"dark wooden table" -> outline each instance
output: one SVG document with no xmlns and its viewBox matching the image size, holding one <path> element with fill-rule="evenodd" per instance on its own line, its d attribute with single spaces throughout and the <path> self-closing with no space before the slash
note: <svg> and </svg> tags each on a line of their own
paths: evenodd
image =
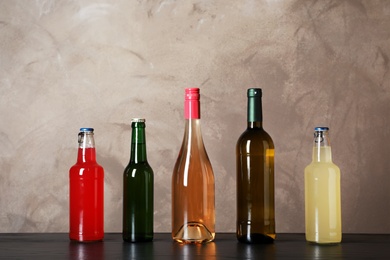
<svg viewBox="0 0 390 260">
<path fill-rule="evenodd" d="M 342 243 L 338 245 L 321 246 L 306 243 L 303 234 L 277 234 L 277 239 L 274 244 L 262 245 L 249 245 L 238 243 L 233 233 L 217 233 L 215 242 L 202 245 L 181 245 L 171 240 L 170 233 L 156 233 L 153 242 L 141 243 L 124 243 L 120 233 L 111 233 L 105 234 L 104 242 L 84 243 L 69 242 L 67 233 L 14 233 L 12 234 L 0 234 L 0 259 L 92 259 L 96 260 L 103 259 L 205 259 L 209 260 L 216 259 L 390 259 L 390 234 L 377 235 L 359 234 L 344 234 Z"/>
</svg>

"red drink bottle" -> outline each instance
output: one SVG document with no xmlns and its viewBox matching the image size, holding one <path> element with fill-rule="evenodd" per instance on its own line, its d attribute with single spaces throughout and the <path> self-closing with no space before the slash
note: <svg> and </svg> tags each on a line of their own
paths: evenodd
<svg viewBox="0 0 390 260">
<path fill-rule="evenodd" d="M 79 144 L 77 162 L 70 168 L 69 175 L 70 182 L 69 205 L 69 236 L 70 240 L 85 242 L 98 241 L 103 240 L 104 234 L 104 169 L 96 161 L 96 154 L 93 133 L 93 128 L 81 128 L 78 137 Z"/>
</svg>

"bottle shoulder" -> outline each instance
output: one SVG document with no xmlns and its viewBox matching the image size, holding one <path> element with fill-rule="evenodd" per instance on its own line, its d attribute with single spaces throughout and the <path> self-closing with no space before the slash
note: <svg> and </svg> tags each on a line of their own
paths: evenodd
<svg viewBox="0 0 390 260">
<path fill-rule="evenodd" d="M 208 156 L 206 148 L 201 134 L 195 134 L 189 135 L 188 132 L 185 132 L 181 146 L 179 154 L 179 157 L 188 155 L 188 154 L 192 155 L 190 157 L 196 156 L 202 158 L 200 159 L 208 160 Z"/>
<path fill-rule="evenodd" d="M 104 175 L 104 168 L 98 164 L 96 163 L 90 164 L 92 163 L 76 163 L 76 164 L 72 166 L 69 170 L 69 176 L 72 177 L 103 177 Z"/>
<path fill-rule="evenodd" d="M 96 161 L 84 161 L 86 162 L 80 161 L 79 160 L 70 168 L 104 168 Z"/>
<path fill-rule="evenodd" d="M 174 172 L 182 172 L 187 171 L 191 172 L 193 171 L 208 172 L 212 172 L 212 168 L 201 133 L 199 120 L 194 120 L 193 122 L 187 121 L 186 124 L 186 128 L 184 132 L 184 135 L 179 153 L 175 163 Z"/>
<path fill-rule="evenodd" d="M 153 170 L 147 161 L 146 162 L 142 162 L 136 163 L 130 162 L 125 168 L 124 173 L 126 173 L 130 172 L 130 173 L 135 170 L 135 171 L 139 171 L 148 172 L 152 174 L 154 173 Z"/>
<path fill-rule="evenodd" d="M 247 128 L 240 136 L 237 142 L 237 147 L 244 146 L 249 147 L 247 146 L 252 146 L 263 147 L 266 149 L 274 149 L 274 144 L 272 139 L 270 135 L 262 128 Z"/>
<path fill-rule="evenodd" d="M 179 153 L 178 157 L 176 161 L 176 164 L 184 164 L 182 165 L 188 164 L 190 167 L 195 164 L 203 165 L 207 166 L 210 165 L 211 167 L 211 163 L 207 153 L 205 149 L 199 149 L 201 150 L 195 149 L 181 149 Z"/>
<path fill-rule="evenodd" d="M 135 169 L 125 169 L 124 173 L 123 174 L 123 180 L 134 180 L 134 181 L 138 180 L 142 180 L 149 181 L 153 183 L 154 178 L 154 174 L 152 170 L 150 169 L 144 169 L 139 168 Z"/>
<path fill-rule="evenodd" d="M 308 165 L 305 168 L 305 174 L 316 173 L 323 173 L 332 172 L 340 174 L 340 169 L 337 165 L 330 161 L 331 162 L 312 162 Z"/>
<path fill-rule="evenodd" d="M 212 166 L 209 158 L 205 149 L 200 150 L 196 149 L 188 149 L 182 148 L 179 153 L 174 168 L 174 173 L 189 172 L 189 173 L 194 172 L 202 172 L 207 174 L 209 173 L 213 174 Z"/>
</svg>

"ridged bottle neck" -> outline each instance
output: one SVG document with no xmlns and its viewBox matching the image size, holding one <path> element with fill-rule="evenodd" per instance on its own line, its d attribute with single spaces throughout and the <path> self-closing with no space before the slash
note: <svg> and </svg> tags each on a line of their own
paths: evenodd
<svg viewBox="0 0 390 260">
<path fill-rule="evenodd" d="M 79 145 L 77 161 L 85 163 L 86 162 L 96 162 L 96 154 L 94 138 L 93 132 L 80 132 L 78 136 L 78 141 Z"/>
<path fill-rule="evenodd" d="M 332 162 L 332 158 L 330 142 L 330 141 L 327 129 L 326 131 L 315 131 L 314 135 L 313 148 L 313 154 L 312 156 L 313 162 Z"/>
</svg>

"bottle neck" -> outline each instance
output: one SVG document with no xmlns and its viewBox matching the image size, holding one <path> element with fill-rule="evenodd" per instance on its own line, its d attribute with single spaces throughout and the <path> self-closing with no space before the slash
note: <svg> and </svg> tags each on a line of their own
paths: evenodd
<svg viewBox="0 0 390 260">
<path fill-rule="evenodd" d="M 131 151 L 130 162 L 131 163 L 136 163 L 147 162 L 146 142 L 145 129 L 145 123 L 141 122 L 134 122 L 133 121 L 132 126 Z"/>
<path fill-rule="evenodd" d="M 80 132 L 78 138 L 79 147 L 78 152 L 78 156 L 77 161 L 80 162 L 95 162 L 96 160 L 96 153 L 93 132 Z"/>
<path fill-rule="evenodd" d="M 204 149 L 204 147 L 201 130 L 201 126 L 200 119 L 186 119 L 185 122 L 185 127 L 184 140 L 183 144 L 189 152 L 193 149 L 202 150 Z"/>
<path fill-rule="evenodd" d="M 254 97 L 248 97 L 247 112 L 247 118 L 248 128 L 262 128 L 262 120 L 263 122 L 262 113 L 262 103 L 261 96 L 256 96 Z"/>
<path fill-rule="evenodd" d="M 314 162 L 332 162 L 331 148 L 328 133 L 327 131 L 315 131 L 314 136 L 313 157 L 312 155 L 313 161 Z"/>
<path fill-rule="evenodd" d="M 263 128 L 262 122 L 247 122 L 247 128 L 254 129 L 259 128 L 259 129 Z"/>
</svg>

